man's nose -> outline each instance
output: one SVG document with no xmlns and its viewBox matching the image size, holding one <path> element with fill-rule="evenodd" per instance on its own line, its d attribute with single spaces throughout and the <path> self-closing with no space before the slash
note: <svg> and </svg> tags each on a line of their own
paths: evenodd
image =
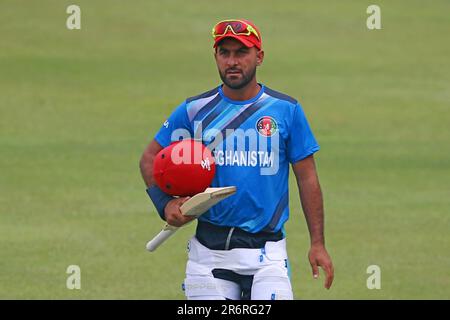
<svg viewBox="0 0 450 320">
<path fill-rule="evenodd" d="M 238 64 L 238 60 L 233 55 L 229 55 L 231 56 L 227 59 L 227 65 L 232 66 L 236 66 Z"/>
</svg>

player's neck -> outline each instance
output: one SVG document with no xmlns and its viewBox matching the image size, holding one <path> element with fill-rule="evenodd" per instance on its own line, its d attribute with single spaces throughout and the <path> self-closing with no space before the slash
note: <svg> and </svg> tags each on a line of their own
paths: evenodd
<svg viewBox="0 0 450 320">
<path fill-rule="evenodd" d="M 261 87 L 257 82 L 255 77 L 253 80 L 244 87 L 240 89 L 233 89 L 229 87 L 225 84 L 222 87 L 223 94 L 228 98 L 232 100 L 238 101 L 242 101 L 249 100 L 257 96 L 261 89 Z"/>
</svg>

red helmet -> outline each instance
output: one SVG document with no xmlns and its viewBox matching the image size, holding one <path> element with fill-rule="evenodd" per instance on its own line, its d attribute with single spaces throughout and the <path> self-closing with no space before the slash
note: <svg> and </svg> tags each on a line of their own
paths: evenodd
<svg viewBox="0 0 450 320">
<path fill-rule="evenodd" d="M 162 150 L 155 156 L 153 167 L 153 176 L 159 188 L 166 193 L 175 196 L 192 196 L 203 191 L 210 186 L 215 174 L 215 162 L 210 150 L 200 142 L 190 139 L 186 140 L 175 142 Z"/>
</svg>

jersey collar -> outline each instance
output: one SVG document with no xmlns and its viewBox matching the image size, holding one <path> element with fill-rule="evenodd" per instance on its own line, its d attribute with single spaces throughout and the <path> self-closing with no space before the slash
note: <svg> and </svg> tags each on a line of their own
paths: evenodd
<svg viewBox="0 0 450 320">
<path fill-rule="evenodd" d="M 237 105 L 241 105 L 250 104 L 257 101 L 263 94 L 264 92 L 265 87 L 263 84 L 259 83 L 258 83 L 261 87 L 257 95 L 254 97 L 248 100 L 233 100 L 225 96 L 222 89 L 222 85 L 219 86 L 218 89 L 220 95 L 223 100 L 231 104 Z"/>
</svg>

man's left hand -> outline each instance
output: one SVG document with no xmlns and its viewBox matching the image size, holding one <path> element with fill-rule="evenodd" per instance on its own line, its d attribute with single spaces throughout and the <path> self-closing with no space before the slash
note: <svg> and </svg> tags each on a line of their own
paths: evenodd
<svg viewBox="0 0 450 320">
<path fill-rule="evenodd" d="M 331 259 L 324 246 L 325 245 L 312 245 L 309 254 L 309 260 L 312 268 L 313 276 L 316 280 L 319 276 L 319 265 L 325 271 L 326 275 L 325 286 L 326 290 L 330 288 L 332 284 L 334 276 L 334 268 Z"/>
</svg>

